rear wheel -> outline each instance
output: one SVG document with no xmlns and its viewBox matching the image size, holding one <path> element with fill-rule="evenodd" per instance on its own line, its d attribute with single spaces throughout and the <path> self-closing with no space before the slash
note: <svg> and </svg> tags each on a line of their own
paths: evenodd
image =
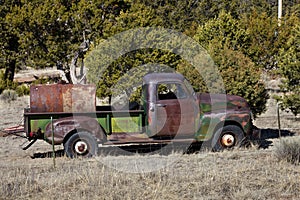
<svg viewBox="0 0 300 200">
<path fill-rule="evenodd" d="M 96 140 L 90 133 L 86 132 L 78 132 L 73 135 L 65 142 L 64 147 L 66 155 L 71 158 L 78 157 L 91 157 L 96 155 L 97 154 L 98 146 Z"/>
<path fill-rule="evenodd" d="M 241 144 L 244 138 L 244 134 L 243 130 L 239 127 L 234 125 L 228 125 L 224 127 L 217 130 L 215 134 L 214 135 L 212 142 L 212 146 L 214 151 L 219 151 L 227 149 L 230 149 L 234 147 L 240 147 Z"/>
</svg>

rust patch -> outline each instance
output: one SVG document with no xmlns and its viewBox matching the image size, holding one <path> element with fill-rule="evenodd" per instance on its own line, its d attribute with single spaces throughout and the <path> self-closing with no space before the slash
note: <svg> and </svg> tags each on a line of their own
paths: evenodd
<svg viewBox="0 0 300 200">
<path fill-rule="evenodd" d="M 95 112 L 96 107 L 95 98 L 96 89 L 94 85 L 79 85 L 65 84 L 67 85 L 59 84 L 52 85 L 37 85 L 31 86 L 30 91 L 30 113 L 55 112 Z"/>
</svg>

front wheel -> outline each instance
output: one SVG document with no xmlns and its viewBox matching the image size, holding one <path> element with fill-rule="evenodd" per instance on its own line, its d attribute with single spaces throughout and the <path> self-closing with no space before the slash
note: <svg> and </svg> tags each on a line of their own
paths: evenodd
<svg viewBox="0 0 300 200">
<path fill-rule="evenodd" d="M 243 130 L 239 127 L 234 125 L 228 125 L 219 129 L 218 129 L 214 135 L 212 142 L 212 146 L 214 151 L 219 151 L 227 149 L 230 149 L 234 147 L 239 147 L 241 144 L 244 138 L 244 134 Z"/>
<path fill-rule="evenodd" d="M 71 158 L 78 157 L 91 157 L 96 155 L 97 153 L 98 147 L 97 143 L 95 139 L 90 133 L 86 132 L 79 132 L 74 134 L 65 142 L 64 147 L 66 155 Z"/>
</svg>

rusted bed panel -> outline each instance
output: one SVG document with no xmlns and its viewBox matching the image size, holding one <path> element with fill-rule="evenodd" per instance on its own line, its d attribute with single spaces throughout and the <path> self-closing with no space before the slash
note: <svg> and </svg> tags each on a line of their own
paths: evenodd
<svg viewBox="0 0 300 200">
<path fill-rule="evenodd" d="M 31 86 L 30 91 L 30 113 L 53 112 L 96 112 L 96 100 L 95 102 L 96 87 L 93 85 L 83 85 L 61 84 L 55 84 L 51 85 L 37 85 Z"/>
</svg>

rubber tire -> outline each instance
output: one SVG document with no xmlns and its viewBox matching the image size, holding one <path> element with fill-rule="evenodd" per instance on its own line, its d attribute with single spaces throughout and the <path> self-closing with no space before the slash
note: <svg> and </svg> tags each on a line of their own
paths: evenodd
<svg viewBox="0 0 300 200">
<path fill-rule="evenodd" d="M 89 157 L 96 156 L 98 151 L 98 146 L 95 138 L 90 133 L 86 132 L 79 132 L 74 134 L 65 142 L 64 147 L 64 149 L 67 156 L 71 158 L 84 157 Z M 75 148 L 75 144 L 79 141 L 83 141 L 87 144 L 87 148 L 88 148 L 87 152 L 83 154 L 80 154 L 76 153 Z"/>
<path fill-rule="evenodd" d="M 228 125 L 226 126 L 221 128 L 216 131 L 213 137 L 212 142 L 212 150 L 215 151 L 220 151 L 228 149 L 231 149 L 235 147 L 240 147 L 244 139 L 244 133 L 242 129 L 238 126 L 234 125 Z M 234 145 L 230 147 L 223 146 L 221 142 L 221 139 L 225 133 L 229 134 L 233 136 L 235 140 Z"/>
</svg>

